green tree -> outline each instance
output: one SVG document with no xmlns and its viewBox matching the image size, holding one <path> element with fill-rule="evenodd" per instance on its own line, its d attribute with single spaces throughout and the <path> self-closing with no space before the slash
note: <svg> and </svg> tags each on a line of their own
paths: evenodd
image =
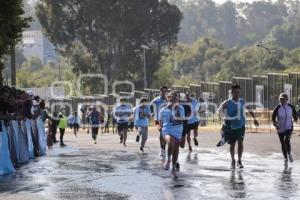
<svg viewBox="0 0 300 200">
<path fill-rule="evenodd" d="M 177 35 L 182 16 L 180 10 L 174 5 L 169 4 L 167 0 L 149 0 L 145 1 L 135 0 L 103 0 L 99 1 L 89 0 L 84 1 L 80 0 L 76 0 L 50 1 L 38 2 L 37 9 L 37 15 L 45 33 L 53 44 L 64 51 L 64 56 L 69 56 L 73 55 L 77 45 L 82 45 L 88 53 L 86 57 L 79 59 L 81 64 L 77 63 L 75 65 L 79 71 L 83 73 L 87 71 L 95 73 L 102 73 L 106 75 L 110 82 L 117 80 L 128 79 L 137 74 L 142 74 L 143 68 L 143 62 L 141 57 L 137 50 L 142 51 L 141 45 L 146 45 L 151 49 L 146 52 L 147 64 L 147 70 L 149 77 L 148 81 L 151 85 L 152 80 L 152 76 L 159 66 L 160 59 L 165 49 L 177 43 Z M 79 61 L 72 59 L 72 63 Z M 143 77 L 139 77 L 138 82 Z"/>
<path fill-rule="evenodd" d="M 220 6 L 220 17 L 222 29 L 222 41 L 224 42 L 224 46 L 227 47 L 234 47 L 237 42 L 238 37 L 237 28 L 237 12 L 235 4 L 230 1 L 227 1 L 227 2 Z"/>
<path fill-rule="evenodd" d="M 23 17 L 24 12 L 23 7 L 22 0 L 7 0 L 3 1 L 0 1 L 0 74 L 0 85 L 2 84 L 3 80 L 2 72 L 5 60 L 5 58 L 9 52 L 11 46 L 15 46 L 21 39 L 23 30 L 27 27 L 30 20 L 31 19 L 27 17 Z"/>
<path fill-rule="evenodd" d="M 28 71 L 29 72 L 37 71 L 38 70 L 42 68 L 43 68 L 43 64 L 41 60 L 39 59 L 41 58 L 35 57 L 30 57 L 27 61 L 23 63 L 21 68 L 24 70 Z"/>
</svg>

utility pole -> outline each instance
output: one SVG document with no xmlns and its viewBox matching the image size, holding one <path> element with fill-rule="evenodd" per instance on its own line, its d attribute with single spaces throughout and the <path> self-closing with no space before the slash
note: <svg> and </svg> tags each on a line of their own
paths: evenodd
<svg viewBox="0 0 300 200">
<path fill-rule="evenodd" d="M 16 86 L 16 61 L 15 48 L 15 44 L 13 44 L 10 46 L 11 60 L 11 86 Z"/>
<path fill-rule="evenodd" d="M 147 78 L 146 63 L 146 50 L 149 50 L 149 47 L 145 45 L 141 45 L 141 46 L 143 49 L 143 54 L 144 68 L 144 88 L 147 88 Z"/>
</svg>

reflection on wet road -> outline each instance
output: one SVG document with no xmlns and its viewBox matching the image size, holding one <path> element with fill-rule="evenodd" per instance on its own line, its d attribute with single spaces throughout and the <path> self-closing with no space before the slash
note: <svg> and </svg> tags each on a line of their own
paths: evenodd
<svg viewBox="0 0 300 200">
<path fill-rule="evenodd" d="M 19 169 L 14 175 L 0 177 L 0 199 L 6 198 L 13 194 L 18 194 L 28 196 L 38 194 L 45 199 L 96 199 L 196 199 L 234 199 L 238 198 L 251 199 L 300 199 L 300 164 L 297 160 L 291 165 L 285 166 L 279 153 L 265 158 L 247 153 L 244 156 L 244 169 L 231 170 L 228 152 L 223 149 L 197 149 L 192 154 L 182 150 L 180 155 L 181 171 L 177 180 L 171 179 L 170 172 L 162 170 L 162 162 L 155 151 L 144 153 L 130 152 L 123 149 L 119 151 L 83 150 L 68 148 L 60 149 L 55 147 L 47 156 Z"/>
</svg>

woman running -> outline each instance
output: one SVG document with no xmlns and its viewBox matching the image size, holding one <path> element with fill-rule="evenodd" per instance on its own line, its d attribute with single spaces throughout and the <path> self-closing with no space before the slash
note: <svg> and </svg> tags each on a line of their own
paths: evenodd
<svg viewBox="0 0 300 200">
<path fill-rule="evenodd" d="M 171 155 L 172 157 L 172 174 L 174 178 L 177 178 L 176 167 L 177 162 L 179 153 L 179 147 L 182 136 L 183 127 L 184 109 L 178 102 L 179 98 L 178 93 L 175 91 L 171 91 L 167 96 L 168 103 L 167 106 L 163 107 L 161 111 L 160 112 L 160 117 L 162 129 L 162 133 L 165 141 L 168 148 L 168 154 L 167 159 L 164 165 L 165 170 L 169 170 L 170 165 L 171 161 Z"/>
<path fill-rule="evenodd" d="M 293 129 L 293 118 L 295 122 L 296 120 L 297 122 L 297 114 L 295 109 L 292 105 L 288 103 L 288 95 L 284 93 L 281 93 L 279 97 L 280 103 L 274 110 L 272 116 L 272 121 L 277 130 L 281 145 L 285 163 L 287 165 L 288 161 L 293 162 L 293 158 L 291 152 L 291 145 L 290 140 L 292 135 Z"/>
</svg>

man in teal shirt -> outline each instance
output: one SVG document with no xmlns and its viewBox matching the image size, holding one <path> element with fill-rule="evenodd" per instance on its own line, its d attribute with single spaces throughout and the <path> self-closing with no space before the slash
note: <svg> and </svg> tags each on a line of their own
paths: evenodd
<svg viewBox="0 0 300 200">
<path fill-rule="evenodd" d="M 239 85 L 233 85 L 231 89 L 232 97 L 222 103 L 218 111 L 221 114 L 223 114 L 224 118 L 229 125 L 230 129 L 230 130 L 227 136 L 228 140 L 228 144 L 230 144 L 230 152 L 232 161 L 231 164 L 231 168 L 235 168 L 236 163 L 235 158 L 235 144 L 238 143 L 238 158 L 237 167 L 239 168 L 243 168 L 242 161 L 243 147 L 243 143 L 245 131 L 245 121 L 246 123 L 244 108 L 250 109 L 249 108 L 245 106 L 245 101 L 245 100 L 241 98 L 240 97 L 241 90 Z M 252 116 L 254 119 L 254 123 L 257 127 L 259 124 L 255 117 L 254 113 L 250 110 L 249 111 L 249 112 Z"/>
</svg>

